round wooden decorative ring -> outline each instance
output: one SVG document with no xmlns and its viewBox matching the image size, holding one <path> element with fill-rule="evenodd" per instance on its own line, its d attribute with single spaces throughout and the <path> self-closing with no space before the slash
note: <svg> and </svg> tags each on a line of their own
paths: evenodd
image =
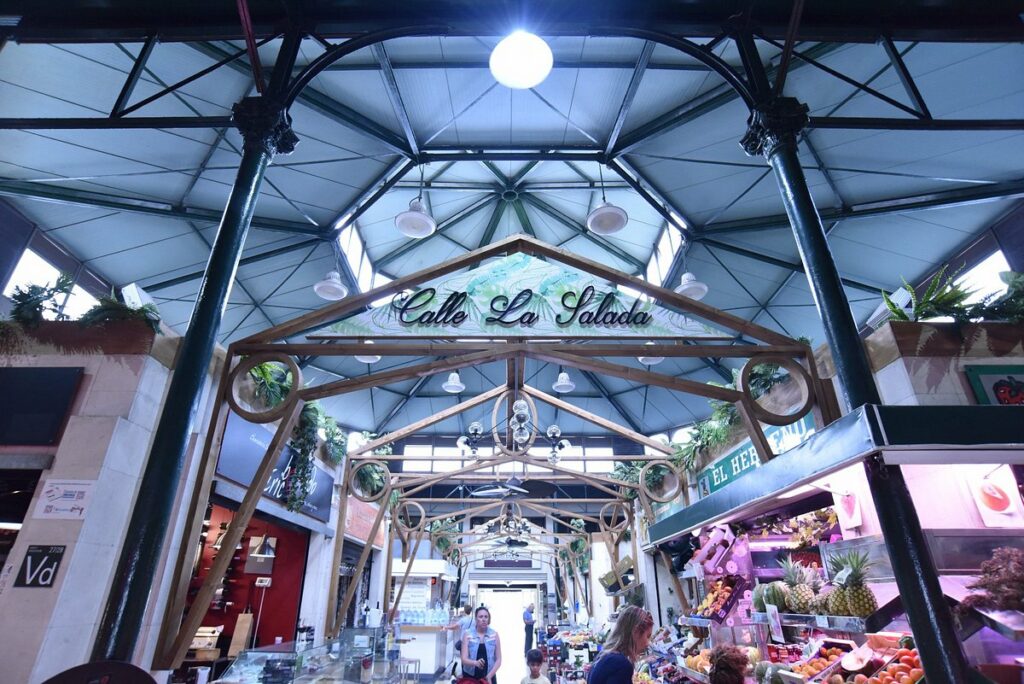
<svg viewBox="0 0 1024 684">
<path fill-rule="evenodd" d="M 602 533 L 613 532 L 617 533 L 625 531 L 629 525 L 630 510 L 627 505 L 621 501 L 612 501 L 605 504 L 601 509 L 599 515 L 599 526 Z M 612 526 L 608 526 L 605 520 L 606 515 L 613 520 L 616 514 L 614 509 L 621 509 L 622 517 L 622 521 Z M 609 507 L 614 510 L 608 511 Z"/>
<path fill-rule="evenodd" d="M 229 387 L 226 399 L 230 407 L 240 416 L 250 422 L 262 424 L 281 419 L 290 409 L 297 395 L 296 390 L 302 386 L 302 373 L 292 356 L 277 352 L 257 354 L 246 358 L 231 371 L 228 379 Z M 238 393 L 239 389 L 238 380 L 245 377 L 254 367 L 260 364 L 275 361 L 285 365 L 291 373 L 293 379 L 292 390 L 284 401 L 276 406 L 261 412 L 256 412 L 243 408 Z"/>
<path fill-rule="evenodd" d="M 739 388 L 747 397 L 752 410 L 759 421 L 776 426 L 782 426 L 791 424 L 803 417 L 812 409 L 814 396 L 812 389 L 812 381 L 806 369 L 792 358 L 770 354 L 751 357 L 742 368 L 739 380 Z M 754 399 L 749 390 L 749 380 L 752 370 L 757 366 L 766 363 L 776 364 L 786 369 L 801 385 L 802 403 L 798 410 L 789 414 L 777 414 L 765 408 Z"/>
<path fill-rule="evenodd" d="M 377 502 L 390 492 L 391 488 L 390 486 L 391 474 L 386 462 L 374 460 L 364 460 L 357 463 L 350 474 L 350 483 L 349 490 L 354 497 L 361 501 L 368 503 Z M 385 484 L 378 493 L 370 495 L 365 494 L 359 490 L 356 474 L 359 470 L 370 465 L 380 466 L 385 472 Z"/>
<path fill-rule="evenodd" d="M 651 501 L 658 503 L 669 503 L 675 500 L 680 494 L 682 490 L 682 479 L 677 470 L 669 461 L 662 459 L 650 460 L 641 470 L 639 474 L 639 486 L 641 493 Z M 668 469 L 670 473 L 676 477 L 676 487 L 668 493 L 659 496 L 654 494 L 646 485 L 646 477 L 648 473 L 653 467 L 663 467 Z"/>
<path fill-rule="evenodd" d="M 530 432 L 530 439 L 522 449 L 518 450 L 507 448 L 504 444 L 499 435 L 497 430 L 499 409 L 504 402 L 515 399 L 514 394 L 511 390 L 506 390 L 496 401 L 492 413 L 492 438 L 496 449 L 505 455 L 514 457 L 526 454 L 533 445 L 536 439 L 537 434 L 534 430 Z M 522 398 L 527 402 L 534 420 L 537 416 L 537 409 L 532 397 L 523 393 Z M 508 427 L 505 428 L 507 433 Z"/>
<path fill-rule="evenodd" d="M 418 502 L 411 500 L 405 500 L 400 502 L 396 507 L 393 514 L 393 519 L 400 534 L 405 535 L 416 532 L 420 532 L 424 530 L 426 517 L 424 508 Z M 415 526 L 409 527 L 402 522 L 403 518 L 402 514 L 407 509 L 413 507 L 418 510 L 418 521 Z M 406 519 L 410 519 L 407 514 Z"/>
</svg>

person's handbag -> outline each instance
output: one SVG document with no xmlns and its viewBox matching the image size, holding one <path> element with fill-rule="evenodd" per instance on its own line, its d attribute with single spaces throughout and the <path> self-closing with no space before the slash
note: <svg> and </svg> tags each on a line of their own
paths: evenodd
<svg viewBox="0 0 1024 684">
<path fill-rule="evenodd" d="M 456 680 L 456 684 L 490 684 L 489 680 L 485 679 L 466 676 L 462 676 Z"/>
</svg>

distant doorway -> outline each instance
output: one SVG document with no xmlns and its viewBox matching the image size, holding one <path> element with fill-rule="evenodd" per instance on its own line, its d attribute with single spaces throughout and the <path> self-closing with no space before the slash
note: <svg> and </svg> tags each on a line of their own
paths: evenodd
<svg viewBox="0 0 1024 684">
<path fill-rule="evenodd" d="M 490 610 L 492 617 L 492 626 L 498 633 L 501 640 L 503 663 L 497 675 L 500 684 L 517 684 L 528 674 L 524 654 L 525 631 L 522 616 L 525 609 L 530 603 L 539 606 L 537 585 L 518 586 L 512 585 L 508 587 L 491 587 L 481 586 L 477 594 L 477 605 L 482 604 Z"/>
</svg>

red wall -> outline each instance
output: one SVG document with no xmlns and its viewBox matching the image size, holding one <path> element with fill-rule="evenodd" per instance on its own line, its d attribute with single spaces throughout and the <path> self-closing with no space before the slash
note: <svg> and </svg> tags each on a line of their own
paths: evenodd
<svg viewBox="0 0 1024 684">
<path fill-rule="evenodd" d="M 238 615 L 250 605 L 255 619 L 259 619 L 256 646 L 273 644 L 275 636 L 281 636 L 285 642 L 294 640 L 298 617 L 299 606 L 309 535 L 254 518 L 250 523 L 243 538 L 242 549 L 234 551 L 239 560 L 233 562 L 227 578 L 236 580 L 226 584 L 226 600 L 234 603 L 223 610 L 209 609 L 202 623 L 204 627 L 224 625 L 224 633 L 229 636 L 233 633 Z M 253 586 L 257 578 L 266 575 L 244 573 L 250 538 L 260 538 L 265 534 L 277 539 L 276 552 L 273 562 L 271 587 L 267 587 L 261 614 L 260 599 L 264 589 Z M 230 522 L 233 512 L 223 507 L 213 505 L 207 539 L 201 558 L 197 575 L 193 578 L 191 587 L 198 588 L 204 579 L 216 553 L 212 546 L 220 531 L 220 522 Z"/>
</svg>

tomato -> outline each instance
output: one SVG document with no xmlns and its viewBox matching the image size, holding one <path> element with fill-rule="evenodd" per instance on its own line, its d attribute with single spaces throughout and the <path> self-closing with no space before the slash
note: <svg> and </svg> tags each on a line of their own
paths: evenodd
<svg viewBox="0 0 1024 684">
<path fill-rule="evenodd" d="M 910 649 L 899 649 L 896 653 L 896 658 L 900 658 L 913 655 Z"/>
<path fill-rule="evenodd" d="M 906 676 L 901 677 L 899 683 L 900 684 L 914 684 L 909 675 L 904 675 Z"/>
<path fill-rule="evenodd" d="M 914 658 L 911 656 L 904 656 L 899 659 L 900 664 L 905 665 L 908 667 L 913 668 L 914 666 Z"/>
<path fill-rule="evenodd" d="M 916 682 L 924 677 L 924 670 L 918 667 L 911 670 L 910 675 L 911 679 Z"/>
</svg>

